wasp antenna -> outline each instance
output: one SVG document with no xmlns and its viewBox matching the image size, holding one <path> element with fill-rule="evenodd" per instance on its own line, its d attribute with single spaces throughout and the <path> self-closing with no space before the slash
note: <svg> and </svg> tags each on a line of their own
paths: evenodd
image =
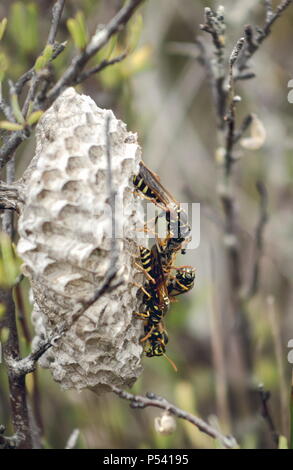
<svg viewBox="0 0 293 470">
<path fill-rule="evenodd" d="M 178 369 L 175 363 L 174 363 L 164 352 L 163 355 L 168 361 L 171 365 L 175 371 L 176 372 L 178 372 Z"/>
</svg>

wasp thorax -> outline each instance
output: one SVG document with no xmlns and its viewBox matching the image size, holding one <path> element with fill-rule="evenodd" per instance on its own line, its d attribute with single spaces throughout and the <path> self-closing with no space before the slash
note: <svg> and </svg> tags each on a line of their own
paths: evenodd
<svg viewBox="0 0 293 470">
<path fill-rule="evenodd" d="M 137 173 L 141 151 L 135 134 L 128 132 L 124 123 L 116 119 L 112 112 L 98 108 L 91 98 L 77 93 L 72 87 L 64 92 L 41 118 L 36 131 L 36 154 L 20 183 L 24 203 L 19 222 L 19 235 L 18 251 L 24 262 L 23 271 L 30 279 L 34 300 L 33 319 L 37 334 L 48 336 L 64 327 L 68 330 L 41 359 L 41 364 L 50 367 L 53 376 L 63 387 L 76 389 L 89 388 L 100 391 L 113 384 L 121 386 L 133 384 L 141 372 L 141 358 L 142 348 L 139 342 L 141 323 L 134 320 L 132 312 L 138 308 L 137 288 L 132 283 L 141 280 L 142 274 L 134 267 L 133 256 L 137 249 L 136 228 L 143 225 L 143 212 L 141 200 L 133 197 L 132 175 Z M 74 322 L 81 300 L 92 295 L 104 279 L 108 270 L 111 256 L 111 215 L 109 211 L 108 173 L 105 122 L 110 113 L 109 131 L 112 169 L 112 185 L 116 193 L 116 247 L 118 251 L 118 266 L 117 281 L 123 281 L 119 286 L 101 297 Z"/>
</svg>

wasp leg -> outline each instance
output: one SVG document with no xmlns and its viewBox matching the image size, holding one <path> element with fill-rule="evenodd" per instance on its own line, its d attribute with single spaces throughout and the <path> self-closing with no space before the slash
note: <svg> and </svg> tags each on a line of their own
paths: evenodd
<svg viewBox="0 0 293 470">
<path fill-rule="evenodd" d="M 145 295 L 150 299 L 152 297 L 148 291 L 144 288 L 144 286 L 139 284 L 135 282 L 131 282 L 131 284 L 132 284 L 139 289 L 142 290 Z"/>
<path fill-rule="evenodd" d="M 140 232 L 149 233 L 155 236 L 159 235 L 157 234 L 158 233 L 148 228 L 147 225 L 148 221 L 144 226 L 144 227 L 140 229 L 136 229 L 137 232 Z"/>
<path fill-rule="evenodd" d="M 156 199 L 146 195 L 142 193 L 142 191 L 133 190 L 133 194 L 135 194 L 151 202 L 161 209 L 165 212 L 169 212 L 169 209 L 166 207 L 160 204 Z"/>
<path fill-rule="evenodd" d="M 192 266 L 188 265 L 178 266 L 180 267 L 172 266 L 173 265 L 169 266 L 169 269 L 180 270 L 188 268 L 193 269 L 195 269 Z"/>
<path fill-rule="evenodd" d="M 133 315 L 140 319 L 144 320 L 149 318 L 150 316 L 148 312 L 133 312 Z"/>
<path fill-rule="evenodd" d="M 135 266 L 145 274 L 148 280 L 150 280 L 154 285 L 156 282 L 152 276 L 150 276 L 150 275 L 142 266 L 135 262 Z"/>
<path fill-rule="evenodd" d="M 144 337 L 140 339 L 140 342 L 145 342 L 151 335 L 153 331 L 154 327 L 154 325 L 153 325 L 150 330 Z"/>
</svg>

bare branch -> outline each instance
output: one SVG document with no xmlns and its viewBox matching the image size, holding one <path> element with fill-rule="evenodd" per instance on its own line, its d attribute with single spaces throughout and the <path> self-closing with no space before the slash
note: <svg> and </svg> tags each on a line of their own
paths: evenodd
<svg viewBox="0 0 293 470">
<path fill-rule="evenodd" d="M 113 35 L 122 30 L 136 9 L 145 0 L 130 0 L 116 15 L 106 26 L 101 29 L 98 29 L 91 39 L 84 51 L 83 51 L 73 58 L 71 65 L 67 69 L 62 76 L 47 94 L 46 108 L 57 98 L 64 89 L 64 88 L 75 84 L 81 71 L 89 60 L 91 58 L 104 46 Z"/>
<path fill-rule="evenodd" d="M 249 288 L 245 298 L 248 299 L 252 298 L 256 293 L 258 289 L 259 285 L 259 281 L 260 261 L 263 249 L 263 237 L 264 229 L 268 219 L 268 210 L 267 212 L 268 201 L 267 192 L 264 184 L 259 181 L 256 185 L 259 195 L 260 199 L 259 216 L 259 220 L 256 227 L 255 234 L 255 240 L 254 255 L 253 257 L 254 261 L 252 271 L 251 279 Z"/>
<path fill-rule="evenodd" d="M 261 404 L 261 415 L 267 424 L 269 430 L 271 434 L 274 443 L 278 448 L 279 440 L 279 434 L 276 429 L 271 413 L 269 409 L 268 403 L 270 399 L 271 395 L 269 391 L 265 390 L 263 385 L 261 383 L 258 388 L 258 391 Z"/>
<path fill-rule="evenodd" d="M 53 45 L 55 40 L 59 24 L 64 6 L 65 2 L 65 0 L 58 0 L 54 5 L 52 9 L 52 19 L 51 26 L 48 37 L 47 43 Z"/>
<path fill-rule="evenodd" d="M 103 70 L 109 66 L 113 65 L 120 62 L 125 58 L 127 54 L 125 53 L 124 53 L 110 60 L 103 60 L 100 64 L 93 68 L 80 74 L 77 78 L 75 83 L 77 84 L 82 82 L 84 81 L 92 75 L 102 71 Z"/>
<path fill-rule="evenodd" d="M 7 369 L 9 385 L 11 410 L 12 414 L 12 421 L 15 434 L 17 436 L 17 440 L 14 439 L 17 448 L 32 448 L 32 439 L 28 411 L 26 397 L 25 380 L 25 376 L 18 376 L 14 374 L 14 370 L 10 367 L 10 363 L 19 360 L 19 346 L 16 322 L 15 317 L 15 308 L 11 289 L 0 289 L 1 301 L 5 306 L 5 320 L 4 325 L 9 331 L 9 335 L 7 340 L 3 346 L 3 358 Z"/>
<path fill-rule="evenodd" d="M 241 139 L 243 135 L 248 129 L 252 122 L 253 116 L 252 118 L 252 114 L 248 114 L 243 120 L 241 125 L 239 129 L 238 130 L 234 132 L 234 145 Z"/>
<path fill-rule="evenodd" d="M 205 8 L 205 24 L 199 26 L 200 28 L 211 35 L 214 46 L 214 61 L 208 58 L 203 45 L 203 43 L 198 37 L 196 42 L 202 54 L 203 62 L 206 68 L 208 68 L 210 80 L 212 87 L 213 96 L 215 103 L 215 107 L 217 114 L 217 121 L 219 130 L 224 128 L 224 122 L 223 122 L 226 111 L 226 107 L 227 91 L 225 87 L 225 28 L 223 13 L 220 6 L 216 12 L 209 8 Z"/>
<path fill-rule="evenodd" d="M 266 13 L 265 22 L 262 28 L 258 28 L 255 33 L 251 25 L 247 25 L 245 28 L 246 45 L 244 49 L 238 64 L 238 71 L 236 75 L 236 79 L 243 79 L 242 72 L 249 67 L 248 66 L 247 63 L 256 52 L 259 48 L 263 41 L 268 37 L 271 32 L 271 28 L 276 21 L 289 6 L 292 2 L 292 0 L 282 0 L 274 12 L 272 8 L 271 1 L 267 0 L 269 1 L 265 1 Z"/>
<path fill-rule="evenodd" d="M 139 408 L 154 407 L 162 409 L 173 415 L 185 420 L 189 422 L 199 429 L 200 431 L 221 442 L 224 447 L 229 448 L 237 447 L 237 443 L 234 437 L 224 435 L 200 418 L 185 411 L 175 406 L 164 398 L 154 394 L 155 393 L 148 393 L 144 396 L 131 394 L 112 385 L 111 388 L 113 392 L 121 398 L 130 401 L 130 406 L 133 408 Z"/>
</svg>

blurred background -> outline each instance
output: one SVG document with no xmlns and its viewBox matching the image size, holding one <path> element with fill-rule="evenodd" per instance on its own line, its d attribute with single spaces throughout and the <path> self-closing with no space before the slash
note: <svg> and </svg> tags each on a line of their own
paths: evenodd
<svg viewBox="0 0 293 470">
<path fill-rule="evenodd" d="M 271 392 L 269 407 L 278 433 L 289 438 L 291 366 L 288 362 L 288 341 L 293 338 L 292 305 L 292 264 L 293 140 L 292 105 L 288 101 L 288 81 L 293 78 L 292 53 L 292 33 L 293 9 L 289 8 L 272 29 L 272 33 L 252 59 L 251 64 L 256 75 L 255 79 L 238 82 L 236 92 L 243 98 L 238 107 L 237 123 L 248 113 L 255 113 L 266 129 L 266 140 L 259 150 L 249 150 L 237 147 L 238 162 L 233 168 L 233 185 L 237 209 L 237 229 L 241 243 L 241 263 L 243 280 L 249 282 L 253 260 L 254 235 L 259 213 L 259 200 L 255 185 L 257 180 L 263 181 L 267 187 L 269 218 L 265 230 L 259 291 L 245 306 L 245 314 L 249 327 L 249 354 L 252 362 L 243 370 L 239 370 L 231 345 L 237 324 L 231 316 L 230 289 L 225 248 L 223 242 L 223 213 L 217 190 L 221 168 L 216 158 L 217 138 L 216 119 L 206 73 L 196 59 L 198 52 L 193 40 L 200 33 L 210 49 L 210 37 L 199 29 L 206 6 L 217 7 L 219 2 L 187 0 L 148 0 L 130 22 L 126 32 L 99 53 L 97 60 L 109 57 L 113 51 L 128 49 L 131 53 L 124 61 L 91 78 L 76 88 L 94 99 L 98 106 L 112 109 L 117 117 L 127 123 L 128 129 L 138 133 L 145 163 L 159 175 L 163 184 L 182 202 L 197 202 L 201 204 L 200 245 L 178 260 L 178 264 L 191 265 L 196 268 L 196 281 L 194 289 L 174 303 L 166 321 L 169 337 L 168 354 L 179 368 L 177 374 L 164 358 L 143 358 L 144 372 L 133 388 L 132 393 L 152 391 L 165 397 L 178 406 L 205 419 L 226 433 L 233 433 L 243 448 L 273 448 L 275 444 L 266 421 L 262 417 L 258 387 L 260 383 Z M 37 421 L 44 431 L 44 446 L 51 448 L 63 448 L 73 429 L 78 427 L 80 434 L 77 446 L 81 448 L 214 448 L 220 445 L 186 422 L 177 420 L 177 431 L 170 436 L 162 436 L 154 430 L 154 418 L 160 414 L 156 409 L 132 410 L 127 403 L 110 394 L 99 397 L 90 392 L 63 392 L 48 371 L 38 369 L 37 377 L 27 376 L 27 388 L 37 412 Z M 8 23 L 0 54 L 0 61 L 6 77 L 16 79 L 31 66 L 42 50 L 49 29 L 52 1 L 4 1 L 0 4 L 0 18 L 7 17 Z M 57 76 L 61 74 L 75 52 L 65 21 L 82 11 L 89 35 L 93 33 L 97 25 L 106 23 L 124 3 L 117 0 L 67 0 L 58 36 L 59 41 L 69 40 L 67 47 L 54 63 Z M 264 21 L 264 2 L 257 0 L 222 0 L 227 25 L 226 44 L 228 57 L 247 23 L 260 26 Z M 11 431 L 6 372 L 0 367 L 0 421 Z M 34 139 L 30 139 L 17 150 L 17 175 L 21 176 L 34 153 Z M 28 286 L 25 281 L 19 294 L 18 307 L 29 318 Z M 20 327 L 21 344 L 24 355 L 30 349 Z M 187 43 L 186 51 L 176 47 L 177 43 Z"/>
</svg>

